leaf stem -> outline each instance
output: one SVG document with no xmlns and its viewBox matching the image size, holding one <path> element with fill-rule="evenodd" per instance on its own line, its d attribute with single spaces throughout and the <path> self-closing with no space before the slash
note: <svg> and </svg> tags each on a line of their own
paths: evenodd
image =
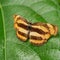
<svg viewBox="0 0 60 60">
<path fill-rule="evenodd" d="M 4 15 L 3 8 L 0 2 L 0 7 L 2 15 L 3 26 L 4 32 L 4 39 L 3 48 L 4 60 L 6 60 L 6 31 L 5 26 Z"/>
</svg>

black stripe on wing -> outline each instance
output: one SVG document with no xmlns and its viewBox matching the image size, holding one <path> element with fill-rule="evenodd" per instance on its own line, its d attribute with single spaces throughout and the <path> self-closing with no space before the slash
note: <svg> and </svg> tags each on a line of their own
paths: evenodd
<svg viewBox="0 0 60 60">
<path fill-rule="evenodd" d="M 41 37 L 34 36 L 30 36 L 30 39 L 37 40 L 43 40 L 43 38 Z"/>
</svg>

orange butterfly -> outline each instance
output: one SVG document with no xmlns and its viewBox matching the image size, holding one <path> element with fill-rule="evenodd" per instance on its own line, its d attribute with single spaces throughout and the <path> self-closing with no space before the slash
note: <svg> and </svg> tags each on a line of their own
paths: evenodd
<svg viewBox="0 0 60 60">
<path fill-rule="evenodd" d="M 53 36 L 57 35 L 57 30 L 58 32 L 57 26 L 47 23 L 42 23 L 38 22 L 36 23 L 31 23 L 29 22 L 25 19 L 18 15 L 14 15 L 14 28 L 16 29 L 16 33 L 18 38 L 23 41 L 26 41 L 28 38 L 30 43 L 31 41 L 31 43 L 36 45 L 40 45 L 46 42 L 47 42 L 48 39 L 53 35 L 55 35 Z"/>
</svg>

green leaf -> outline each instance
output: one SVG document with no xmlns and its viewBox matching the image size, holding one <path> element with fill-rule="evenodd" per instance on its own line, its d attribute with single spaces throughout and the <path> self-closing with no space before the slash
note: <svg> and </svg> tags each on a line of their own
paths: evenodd
<svg viewBox="0 0 60 60">
<path fill-rule="evenodd" d="M 4 31 L 3 31 L 3 21 L 2 21 L 2 14 L 1 14 L 1 9 L 0 9 L 0 59 L 3 60 L 4 58 L 3 57 L 5 56 L 3 54 L 5 54 L 3 53 L 4 47 L 3 46 L 4 45 Z M 3 48 L 3 49 L 2 49 Z"/>
<path fill-rule="evenodd" d="M 59 21 L 60 17 L 60 6 L 59 6 L 57 1 L 55 0 L 33 0 L 35 1 L 31 0 L 0 0 L 0 4 L 1 2 L 0 7 L 0 59 L 3 60 L 60 60 L 60 19 Z M 48 41 L 48 42 L 41 46 L 36 46 L 29 43 L 29 39 L 27 42 L 23 42 L 19 40 L 16 36 L 16 33 L 14 27 L 14 21 L 13 16 L 14 14 L 18 14 L 22 16 L 28 20 L 30 22 L 46 22 L 51 23 L 55 25 L 57 25 L 59 31 L 58 32 L 57 36 L 53 37 L 51 37 Z"/>
</svg>

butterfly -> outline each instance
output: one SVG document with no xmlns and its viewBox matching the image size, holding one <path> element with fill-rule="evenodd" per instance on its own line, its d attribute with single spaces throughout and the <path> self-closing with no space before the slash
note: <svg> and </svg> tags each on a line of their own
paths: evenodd
<svg viewBox="0 0 60 60">
<path fill-rule="evenodd" d="M 48 40 L 52 35 L 56 36 L 57 34 L 58 29 L 57 26 L 56 26 L 52 24 L 39 22 L 33 23 L 28 22 L 27 20 L 19 15 L 14 15 L 14 28 L 16 29 L 16 33 L 18 38 L 23 41 L 27 41 L 29 38 L 29 42 L 36 45 L 41 45 L 48 41 Z"/>
</svg>

